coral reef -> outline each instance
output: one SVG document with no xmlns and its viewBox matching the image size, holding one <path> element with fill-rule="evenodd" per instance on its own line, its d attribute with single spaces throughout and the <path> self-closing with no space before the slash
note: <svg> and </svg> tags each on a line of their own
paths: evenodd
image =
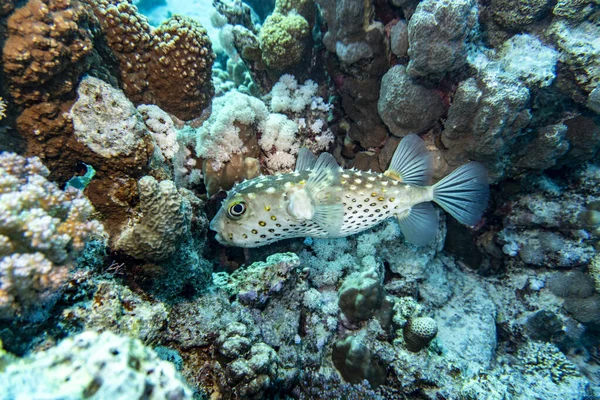
<svg viewBox="0 0 600 400">
<path fill-rule="evenodd" d="M 123 92 L 96 78 L 88 76 L 84 78 L 78 88 L 78 98 L 71 108 L 70 114 L 73 124 L 75 138 L 97 155 L 105 159 L 117 158 L 124 164 L 123 168 L 147 164 L 150 153 L 147 147 L 151 146 L 145 124 L 140 115 L 130 101 L 124 96 Z M 128 162 L 122 161 L 127 158 L 132 160 Z M 116 169 L 114 165 L 110 169 Z"/>
<path fill-rule="evenodd" d="M 572 400 L 599 396 L 600 268 L 600 166 L 600 83 L 597 0 L 421 0 L 362 1 L 354 0 L 195 0 L 187 2 L 130 0 L 0 0 L 0 149 L 0 195 L 0 339 L 16 356 L 0 351 L 0 384 L 4 397 L 201 398 L 495 399 L 526 398 Z M 223 193 L 246 179 L 292 172 L 302 146 L 317 154 L 328 151 L 342 167 L 374 171 L 361 179 L 376 183 L 378 173 L 386 170 L 402 136 L 418 134 L 432 153 L 433 182 L 470 160 L 478 161 L 488 168 L 492 192 L 486 214 L 473 226 L 464 226 L 436 209 L 441 227 L 427 246 L 410 245 L 394 219 L 354 236 L 319 240 L 296 238 L 253 249 L 224 248 L 209 230 L 209 220 L 220 210 Z"/>
</svg>

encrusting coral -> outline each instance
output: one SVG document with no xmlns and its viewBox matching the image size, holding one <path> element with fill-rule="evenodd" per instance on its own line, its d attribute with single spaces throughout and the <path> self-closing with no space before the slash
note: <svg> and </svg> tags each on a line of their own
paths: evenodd
<svg viewBox="0 0 600 400">
<path fill-rule="evenodd" d="M 28 319 L 42 319 L 56 300 L 72 266 L 74 257 L 92 235 L 103 238 L 103 227 L 99 222 L 91 219 L 93 209 L 90 203 L 78 190 L 71 188 L 65 191 L 60 190 L 56 184 L 47 180 L 49 172 L 38 158 L 27 159 L 11 153 L 1 153 L 0 158 L 0 318 L 17 317 Z"/>
<path fill-rule="evenodd" d="M 58 346 L 25 358 L 14 360 L 0 348 L 0 364 L 4 366 L 0 374 L 0 384 L 3 388 L 2 398 L 26 397 L 30 398 L 49 397 L 70 399 L 92 397 L 160 400 L 161 399 L 184 400 L 193 398 L 191 389 L 185 384 L 172 363 L 161 360 L 153 350 L 145 346 L 138 340 L 116 335 L 110 332 L 99 333 L 86 331 L 73 337 L 65 339 Z"/>
<path fill-rule="evenodd" d="M 8 19 L 8 27 L 9 35 L 3 49 L 4 71 L 9 82 L 11 95 L 17 104 L 27 104 L 54 99 L 73 91 L 77 84 L 80 74 L 88 67 L 86 58 L 92 50 L 92 37 L 89 27 L 92 16 L 88 9 L 77 0 L 68 0 L 59 2 L 50 0 L 29 0 L 26 5 L 16 10 Z"/>
</svg>

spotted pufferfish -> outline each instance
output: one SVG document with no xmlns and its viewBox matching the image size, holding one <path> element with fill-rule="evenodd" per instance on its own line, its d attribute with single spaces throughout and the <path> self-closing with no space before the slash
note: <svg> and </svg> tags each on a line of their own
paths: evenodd
<svg viewBox="0 0 600 400">
<path fill-rule="evenodd" d="M 216 240 L 225 245 L 250 248 L 266 245 L 279 240 L 299 237 L 332 238 L 348 236 L 368 229 L 390 217 L 396 216 L 406 241 L 418 245 L 426 245 L 435 237 L 439 224 L 437 212 L 431 202 L 435 202 L 460 222 L 470 226 L 475 225 L 480 219 L 486 207 L 489 196 L 487 172 L 484 166 L 476 162 L 470 162 L 460 167 L 434 185 L 427 185 L 433 173 L 433 160 L 422 139 L 414 133 L 402 139 L 395 152 L 388 170 L 384 173 L 367 172 L 353 169 L 347 170 L 340 168 L 331 153 L 323 153 L 317 158 L 307 149 L 303 148 L 299 153 L 294 172 L 259 177 L 242 182 L 232 188 L 209 226 L 216 232 Z"/>
</svg>

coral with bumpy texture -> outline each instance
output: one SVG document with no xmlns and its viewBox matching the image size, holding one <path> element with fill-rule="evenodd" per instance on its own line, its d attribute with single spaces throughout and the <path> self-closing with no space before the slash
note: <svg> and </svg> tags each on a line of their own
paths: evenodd
<svg viewBox="0 0 600 400">
<path fill-rule="evenodd" d="M 259 306 L 264 306 L 270 297 L 283 290 L 285 287 L 293 285 L 297 276 L 300 263 L 298 256 L 293 253 L 278 253 L 268 257 L 266 262 L 256 262 L 245 268 L 241 268 L 230 274 L 223 272 L 217 273 L 213 275 L 213 281 L 216 286 L 222 288 L 230 295 L 236 295 L 241 303 Z"/>
<path fill-rule="evenodd" d="M 120 250 L 131 256 L 141 259 L 153 261 L 160 261 L 169 257 L 177 250 L 177 246 L 189 223 L 190 202 L 180 194 L 172 181 L 166 180 L 158 182 L 152 176 L 145 176 L 138 181 L 138 186 L 140 202 L 140 215 L 127 226 L 116 240 L 115 249 Z"/>
<path fill-rule="evenodd" d="M 286 15 L 275 13 L 267 18 L 260 32 L 259 37 L 264 60 L 270 69 L 277 70 L 282 70 L 295 65 L 300 62 L 307 48 L 307 42 L 310 38 L 310 28 L 308 22 L 300 15 L 293 13 Z"/>
<path fill-rule="evenodd" d="M 407 349 L 414 352 L 417 352 L 427 346 L 437 334 L 437 325 L 434 319 L 427 317 L 418 317 L 410 320 L 404 327 L 404 338 Z"/>
<path fill-rule="evenodd" d="M 180 119 L 189 120 L 199 116 L 204 108 L 208 106 L 214 93 L 211 77 L 212 66 L 215 57 L 211 49 L 211 43 L 205 30 L 199 23 L 188 17 L 176 15 L 164 22 L 157 28 L 152 31 L 152 56 L 148 65 L 148 78 L 149 88 L 152 93 L 154 101 L 161 108 L 176 115 Z"/>
<path fill-rule="evenodd" d="M 143 102 L 148 85 L 148 74 L 146 66 L 151 57 L 151 29 L 146 18 L 138 14 L 136 7 L 132 5 L 130 1 L 114 0 L 85 0 L 94 11 L 101 24 L 105 39 L 113 54 L 119 63 L 122 84 L 125 94 L 134 102 Z"/>
<path fill-rule="evenodd" d="M 459 165 L 471 159 L 480 161 L 485 164 L 493 179 L 497 179 L 505 173 L 505 163 L 502 158 L 509 150 L 515 138 L 523 134 L 523 128 L 531 121 L 531 113 L 527 108 L 530 97 L 529 90 L 517 81 L 493 71 L 482 71 L 480 78 L 469 78 L 460 84 L 455 94 L 454 99 L 448 111 L 448 117 L 444 124 L 445 129 L 442 136 L 442 142 L 448 150 L 443 154 L 450 165 Z"/>
<path fill-rule="evenodd" d="M 71 188 L 64 192 L 55 184 L 45 179 L 50 173 L 38 158 L 27 159 L 11 153 L 1 153 L 0 158 L 0 318 L 20 317 L 38 319 L 43 318 L 48 307 L 52 306 L 60 289 L 67 278 L 73 258 L 82 249 L 89 236 L 93 234 L 102 237 L 104 228 L 97 220 L 90 220 L 93 209 L 90 203 L 78 190 Z"/>
<path fill-rule="evenodd" d="M 408 75 L 415 76 L 433 75 L 438 77 L 449 71 L 456 70 L 465 64 L 467 56 L 467 39 L 477 22 L 477 2 L 473 0 L 456 0 L 450 1 L 426 0 L 419 3 L 408 24 L 408 34 L 409 46 L 408 53 L 410 60 L 407 69 Z"/>
<path fill-rule="evenodd" d="M 137 12 L 137 8 L 131 4 L 131 0 L 86 0 L 100 21 L 107 43 L 119 64 L 124 93 L 135 103 L 154 104 L 184 120 L 190 120 L 201 115 L 202 111 L 209 103 L 214 91 L 211 79 L 211 70 L 214 59 L 210 40 L 202 26 L 190 18 L 176 15 L 163 22 L 158 28 L 152 29 L 148 23 L 147 18 Z"/>
<path fill-rule="evenodd" d="M 408 75 L 404 66 L 398 65 L 391 68 L 383 77 L 381 83 L 381 92 L 378 104 L 379 115 L 392 133 L 397 136 L 401 137 L 411 133 L 419 133 L 431 127 L 434 123 L 445 112 L 441 97 L 434 91 L 416 83 Z"/>
<path fill-rule="evenodd" d="M 87 68 L 86 57 L 93 48 L 89 26 L 92 15 L 78 0 L 53 1 L 49 0 L 30 0 L 26 5 L 18 9 L 8 20 L 9 36 L 3 48 L 4 71 L 10 83 L 11 95 L 17 104 L 29 103 L 48 100 L 70 92 L 76 87 L 79 76 Z"/>
<path fill-rule="evenodd" d="M 357 336 L 349 336 L 342 340 L 337 341 L 334 345 L 332 353 L 333 362 L 336 367 L 345 380 L 352 383 L 359 383 L 366 379 L 374 388 L 385 382 L 386 378 L 386 367 L 380 363 L 373 351 L 373 343 L 363 330 Z"/>
<path fill-rule="evenodd" d="M 600 85 L 600 42 L 598 38 L 600 34 L 600 29 L 597 24 L 591 22 L 585 21 L 577 25 L 572 26 L 563 21 L 557 21 L 550 26 L 548 30 L 549 35 L 555 42 L 557 47 L 561 52 L 560 59 L 565 67 L 573 76 L 576 84 L 587 94 L 591 93 L 594 89 Z"/>
<path fill-rule="evenodd" d="M 489 7 L 489 11 L 494 22 L 510 30 L 518 30 L 528 26 L 542 19 L 545 13 L 549 11 L 552 6 L 553 2 L 549 0 L 491 0 Z"/>
<path fill-rule="evenodd" d="M 178 374 L 173 364 L 160 359 L 153 350 L 142 345 L 139 340 L 132 339 L 107 332 L 101 334 L 87 331 L 74 337 L 66 339 L 55 347 L 20 360 L 10 362 L 9 356 L 0 357 L 0 363 L 9 362 L 0 374 L 0 385 L 3 389 L 2 398 L 50 398 L 79 399 L 84 398 L 115 399 L 119 398 L 159 400 L 164 399 L 177 400 L 192 399 L 192 392 Z"/>
<path fill-rule="evenodd" d="M 339 291 L 339 306 L 349 320 L 353 322 L 363 321 L 372 317 L 380 306 L 383 299 L 384 293 L 382 281 L 374 269 L 357 274 L 352 275 L 345 279 Z"/>
</svg>

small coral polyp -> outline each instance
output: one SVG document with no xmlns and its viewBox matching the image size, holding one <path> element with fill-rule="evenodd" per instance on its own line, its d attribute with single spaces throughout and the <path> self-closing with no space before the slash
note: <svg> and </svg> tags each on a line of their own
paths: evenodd
<svg viewBox="0 0 600 400">
<path fill-rule="evenodd" d="M 56 299 L 67 277 L 74 257 L 92 235 L 99 237 L 103 237 L 103 227 L 100 222 L 91 219 L 93 207 L 80 191 L 72 188 L 65 191 L 60 190 L 56 184 L 47 180 L 48 170 L 37 157 L 27 159 L 12 153 L 0 153 L 0 319 L 19 317 L 25 319 L 41 319 Z"/>
</svg>

